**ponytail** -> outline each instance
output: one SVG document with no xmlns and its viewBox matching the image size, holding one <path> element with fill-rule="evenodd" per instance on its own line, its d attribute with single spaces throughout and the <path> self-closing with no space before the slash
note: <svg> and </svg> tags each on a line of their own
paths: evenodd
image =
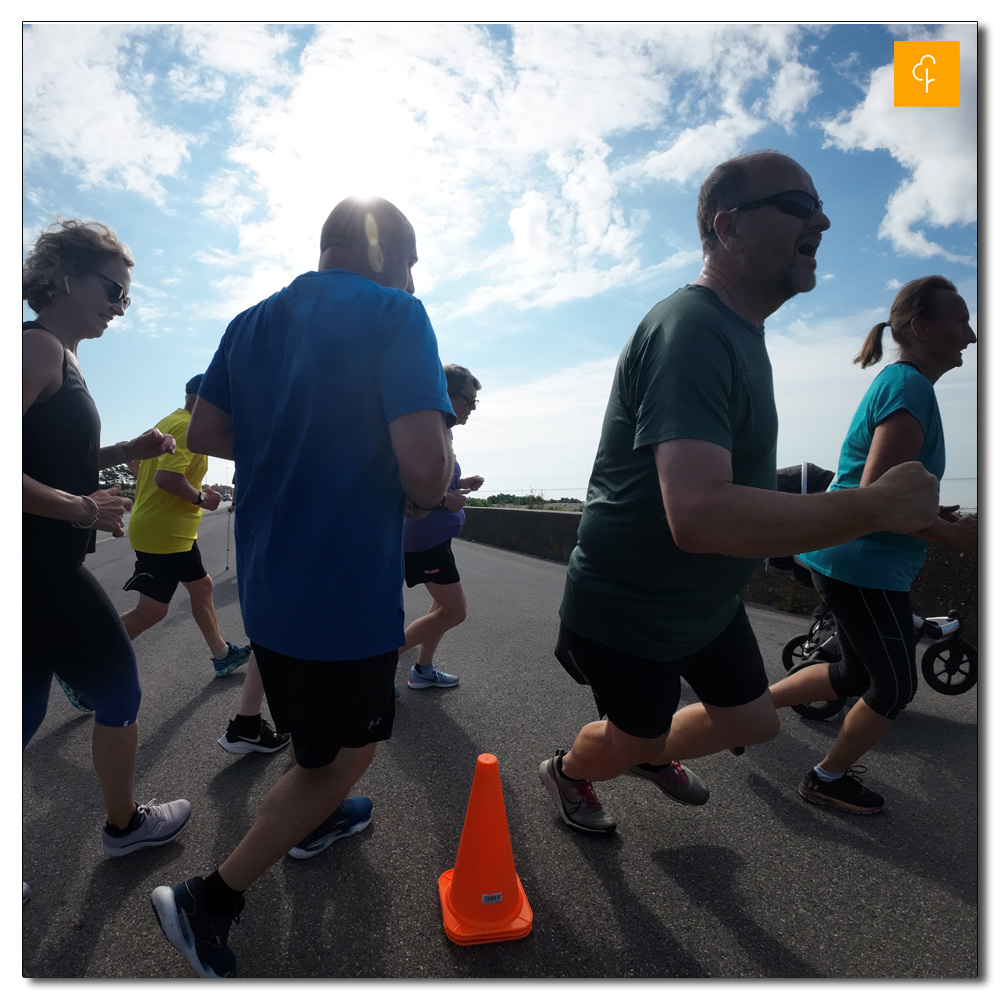
<svg viewBox="0 0 1000 1000">
<path fill-rule="evenodd" d="M 881 359 L 883 354 L 882 339 L 884 329 L 891 324 L 887 322 L 882 322 L 875 325 L 868 334 L 859 353 L 853 360 L 853 364 L 860 364 L 863 369 L 878 363 Z"/>
</svg>

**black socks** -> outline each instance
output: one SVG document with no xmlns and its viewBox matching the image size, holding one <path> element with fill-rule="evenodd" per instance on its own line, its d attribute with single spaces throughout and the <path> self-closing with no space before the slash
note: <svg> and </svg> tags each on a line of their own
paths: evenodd
<svg viewBox="0 0 1000 1000">
<path fill-rule="evenodd" d="M 244 894 L 231 888 L 224 882 L 217 869 L 204 879 L 204 885 L 207 907 L 211 912 L 232 917 L 238 916 L 244 906 Z"/>
</svg>

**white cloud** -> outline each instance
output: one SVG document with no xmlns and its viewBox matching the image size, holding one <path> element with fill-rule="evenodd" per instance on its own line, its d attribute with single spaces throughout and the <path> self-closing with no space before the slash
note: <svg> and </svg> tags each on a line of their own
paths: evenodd
<svg viewBox="0 0 1000 1000">
<path fill-rule="evenodd" d="M 815 91 L 813 72 L 797 61 L 796 26 L 626 25 L 518 25 L 508 46 L 472 24 L 329 24 L 320 26 L 300 57 L 301 70 L 283 94 L 244 88 L 231 123 L 241 137 L 228 153 L 238 165 L 234 184 L 204 199 L 214 221 L 239 224 L 240 251 L 250 270 L 219 285 L 232 297 L 218 307 L 220 314 L 244 307 L 265 290 L 264 273 L 280 272 L 284 280 L 315 265 L 318 229 L 332 205 L 347 193 L 381 193 L 407 211 L 418 233 L 418 294 L 430 294 L 442 279 L 475 274 L 477 287 L 451 308 L 463 315 L 503 301 L 519 308 L 564 302 L 637 280 L 642 274 L 640 237 L 644 216 L 625 217 L 619 193 L 620 183 L 687 182 L 741 146 L 770 120 L 788 127 Z M 661 133 L 674 118 L 682 123 L 662 145 L 629 167 L 615 161 L 615 137 L 639 128 Z M 493 233 L 487 250 L 477 240 L 497 214 L 509 218 L 509 239 L 499 244 Z M 202 71 L 231 72 L 226 61 L 208 44 L 197 48 Z M 752 84 L 768 86 L 768 96 L 751 114 L 741 96 Z M 254 202 L 265 211 L 251 222 L 239 222 Z M 697 102 L 681 78 L 696 75 Z"/>
<path fill-rule="evenodd" d="M 166 193 L 158 178 L 176 175 L 187 157 L 191 136 L 166 126 L 156 124 L 144 110 L 133 88 L 122 79 L 126 69 L 122 50 L 109 42 L 107 26 L 77 23 L 29 26 L 24 29 L 24 164 L 29 168 L 48 156 L 57 159 L 66 171 L 78 175 L 84 186 L 100 185 L 133 191 L 162 205 Z"/>
<path fill-rule="evenodd" d="M 974 26 L 942 29 L 936 39 L 961 41 L 961 108 L 894 108 L 893 64 L 874 70 L 865 100 L 854 109 L 821 123 L 828 136 L 828 144 L 846 150 L 887 150 L 910 174 L 889 198 L 878 236 L 890 240 L 897 252 L 923 258 L 941 256 L 948 260 L 973 265 L 976 260 L 948 251 L 916 228 L 921 222 L 940 227 L 974 223 L 977 218 L 977 84 L 976 35 Z"/>
<path fill-rule="evenodd" d="M 480 493 L 483 497 L 499 492 L 524 491 L 531 487 L 550 491 L 564 489 L 585 490 L 593 464 L 616 361 L 614 356 L 574 366 L 530 383 L 491 389 L 489 373 L 477 373 L 484 387 L 479 394 L 484 400 L 466 426 L 455 431 L 455 450 L 465 474 L 482 474 L 486 481 Z M 583 491 L 568 495 L 584 496 Z"/>
</svg>

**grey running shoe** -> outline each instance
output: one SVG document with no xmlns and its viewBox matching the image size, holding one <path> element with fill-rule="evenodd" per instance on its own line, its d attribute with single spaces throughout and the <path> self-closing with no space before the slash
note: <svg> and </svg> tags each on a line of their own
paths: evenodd
<svg viewBox="0 0 1000 1000">
<path fill-rule="evenodd" d="M 231 643 L 227 642 L 229 653 L 224 659 L 220 660 L 210 657 L 217 678 L 221 678 L 229 675 L 247 662 L 252 652 L 252 645 L 247 645 L 239 647 Z"/>
<path fill-rule="evenodd" d="M 217 740 L 218 744 L 229 753 L 236 755 L 241 755 L 251 753 L 262 753 L 269 754 L 282 749 L 290 743 L 290 734 L 284 733 L 276 733 L 266 720 L 260 719 L 258 730 L 254 736 L 238 733 L 236 726 L 237 719 L 232 719 L 229 724 L 226 733 Z"/>
<path fill-rule="evenodd" d="M 158 886 L 151 895 L 151 902 L 158 924 L 167 939 L 184 957 L 201 978 L 227 978 L 235 968 L 236 956 L 227 944 L 232 922 L 239 922 L 239 915 L 229 916 L 210 912 L 207 907 L 203 879 L 198 876 L 172 887 Z"/>
<path fill-rule="evenodd" d="M 370 824 L 373 811 L 373 802 L 368 796 L 355 796 L 342 801 L 336 810 L 317 828 L 288 852 L 289 856 L 298 859 L 311 858 L 324 850 L 337 840 L 350 836 L 363 830 Z"/>
<path fill-rule="evenodd" d="M 411 667 L 408 682 L 408 686 L 412 689 L 424 689 L 430 687 L 437 687 L 448 688 L 456 686 L 459 682 L 458 676 L 438 670 L 435 666 L 431 665 L 425 673 L 416 666 Z"/>
<path fill-rule="evenodd" d="M 558 808 L 562 819 L 568 826 L 588 832 L 611 833 L 616 827 L 616 823 L 601 805 L 593 789 L 591 782 L 585 779 L 573 780 L 562 775 L 559 765 L 566 752 L 560 748 L 553 757 L 543 761 L 539 768 L 540 779 Z"/>
<path fill-rule="evenodd" d="M 157 805 L 153 801 L 137 806 L 134 828 L 122 836 L 116 836 L 109 832 L 110 828 L 106 823 L 102 839 L 102 848 L 105 854 L 112 857 L 123 856 L 144 848 L 162 846 L 178 836 L 190 818 L 191 808 L 188 800 L 181 799 Z"/>
<path fill-rule="evenodd" d="M 701 805 L 708 801 L 710 793 L 708 786 L 695 774 L 676 760 L 667 765 L 657 766 L 643 763 L 632 767 L 625 774 L 651 782 L 672 798 L 686 804 Z"/>
<path fill-rule="evenodd" d="M 850 767 L 841 777 L 832 781 L 823 781 L 812 768 L 798 787 L 799 794 L 809 802 L 856 814 L 871 814 L 879 812 L 885 803 L 882 796 L 866 788 L 862 783 L 859 775 L 867 769 L 859 765 Z"/>
</svg>

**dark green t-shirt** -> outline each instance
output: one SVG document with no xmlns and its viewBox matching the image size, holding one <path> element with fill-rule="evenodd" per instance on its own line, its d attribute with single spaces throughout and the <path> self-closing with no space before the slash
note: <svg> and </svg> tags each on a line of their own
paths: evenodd
<svg viewBox="0 0 1000 1000">
<path fill-rule="evenodd" d="M 705 647 L 730 623 L 739 606 L 738 594 L 753 574 L 760 561 L 712 554 L 686 554 L 674 544 L 665 515 L 653 453 L 655 444 L 679 438 L 714 442 L 731 451 L 734 484 L 775 490 L 777 421 L 770 364 L 762 330 L 741 319 L 705 286 L 688 285 L 655 306 L 641 323 L 619 357 L 580 527 L 578 544 L 571 555 L 560 617 L 573 632 L 617 649 L 649 659 L 676 659 Z"/>
</svg>

